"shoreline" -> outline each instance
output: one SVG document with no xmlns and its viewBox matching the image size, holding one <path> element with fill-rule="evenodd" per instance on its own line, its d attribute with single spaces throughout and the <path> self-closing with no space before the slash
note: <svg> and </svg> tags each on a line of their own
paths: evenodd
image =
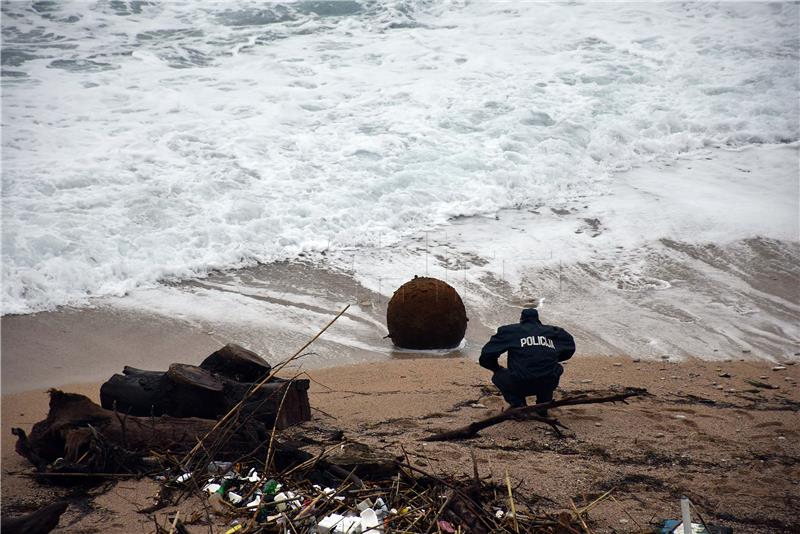
<svg viewBox="0 0 800 534">
<path fill-rule="evenodd" d="M 543 298 L 546 320 L 574 331 L 588 352 L 653 357 L 696 356 L 717 360 L 719 351 L 748 350 L 757 357 L 774 360 L 800 353 L 800 248 L 797 203 L 800 199 L 796 175 L 800 143 L 733 150 L 707 149 L 672 162 L 655 161 L 617 174 L 599 190 L 578 199 L 564 198 L 517 209 L 504 209 L 491 216 L 455 217 L 444 224 L 388 244 L 377 230 L 371 246 L 357 247 L 336 241 L 337 236 L 316 236 L 327 245 L 291 260 L 209 273 L 203 277 L 132 290 L 122 297 L 96 297 L 90 307 L 0 317 L 4 337 L 37 337 L 37 325 L 66 323 L 65 328 L 84 328 L 74 318 L 83 313 L 98 326 L 96 334 L 102 338 L 106 327 L 132 345 L 140 342 L 124 330 L 151 323 L 154 316 L 170 327 L 141 328 L 148 334 L 171 336 L 171 331 L 202 335 L 192 341 L 205 348 L 200 338 L 233 339 L 267 356 L 280 346 L 298 345 L 347 303 L 354 305 L 326 342 L 326 355 L 315 358 L 314 367 L 368 361 L 372 354 L 392 355 L 392 346 L 383 342 L 385 307 L 394 289 L 417 275 L 433 276 L 451 284 L 461 295 L 471 320 L 466 341 L 481 344 L 497 325 L 516 321 L 521 303 Z M 130 323 L 128 327 L 97 317 L 105 312 Z M 11 360 L 26 354 L 5 343 L 3 353 L 13 353 Z"/>
<path fill-rule="evenodd" d="M 229 342 L 236 342 L 260 354 L 270 362 L 278 362 L 294 351 L 343 305 L 325 301 L 326 306 L 308 314 L 292 309 L 294 305 L 286 303 L 288 321 L 284 328 L 273 317 L 216 322 L 131 308 L 103 307 L 0 317 L 0 356 L 2 360 L 2 395 L 44 389 L 66 383 L 91 383 L 103 381 L 126 366 L 157 370 L 174 361 L 197 364 L 210 353 Z M 661 342 L 664 336 L 647 341 L 648 328 L 683 329 L 688 337 L 696 338 L 704 323 L 685 320 L 688 312 L 655 302 L 646 306 L 657 314 L 640 316 L 638 329 L 628 328 L 613 316 L 600 314 L 589 320 L 606 327 L 613 333 L 623 332 L 637 342 L 639 349 L 626 350 L 580 322 L 591 310 L 580 310 L 596 292 L 586 292 L 575 297 L 578 315 L 564 310 L 561 303 L 546 305 L 542 311 L 543 323 L 562 325 L 575 336 L 579 352 L 590 357 L 622 356 L 652 361 L 697 359 L 718 363 L 731 358 L 757 362 L 800 362 L 800 340 L 779 339 L 766 323 L 759 332 L 757 322 L 741 324 L 742 331 L 751 336 L 747 343 L 730 342 L 718 345 L 709 331 L 701 342 L 706 349 L 703 353 L 690 354 L 678 344 L 670 346 Z M 294 368 L 313 370 L 384 361 L 477 359 L 481 348 L 497 326 L 518 321 L 519 303 L 509 303 L 483 310 L 468 306 L 469 325 L 462 345 L 447 352 L 397 349 L 385 337 L 384 319 L 387 299 L 372 294 L 374 300 L 358 302 L 326 333 Z M 327 271 L 304 266 L 314 271 L 317 278 L 331 277 Z M 717 333 L 731 338 L 732 330 Z M 784 287 L 790 283 L 788 279 L 777 286 Z M 776 310 L 785 306 L 776 302 Z"/>
</svg>

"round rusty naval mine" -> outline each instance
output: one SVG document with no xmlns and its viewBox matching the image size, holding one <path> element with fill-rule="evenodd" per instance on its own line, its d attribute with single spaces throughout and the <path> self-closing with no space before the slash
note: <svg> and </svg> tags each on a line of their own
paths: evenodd
<svg viewBox="0 0 800 534">
<path fill-rule="evenodd" d="M 390 337 L 396 346 L 411 349 L 438 349 L 457 347 L 464 337 L 468 321 L 462 299 L 454 288 L 442 280 L 428 277 L 416 277 L 396 290 L 388 305 L 387 312 L 387 325 Z"/>
</svg>

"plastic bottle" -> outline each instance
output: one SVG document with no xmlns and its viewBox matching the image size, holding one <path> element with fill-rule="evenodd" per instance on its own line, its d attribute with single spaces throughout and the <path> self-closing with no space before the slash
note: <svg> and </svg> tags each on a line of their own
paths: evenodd
<svg viewBox="0 0 800 534">
<path fill-rule="evenodd" d="M 224 496 L 230 481 L 224 478 L 218 490 L 209 496 L 209 504 L 216 513 L 224 514 L 229 510 L 224 500 Z"/>
<path fill-rule="evenodd" d="M 266 521 L 269 515 L 268 511 L 266 507 L 267 506 L 261 505 L 263 506 L 260 506 L 257 513 L 256 520 L 257 522 L 261 523 Z"/>
<path fill-rule="evenodd" d="M 279 485 L 277 481 L 273 479 L 269 479 L 264 485 L 262 489 L 263 496 L 270 496 L 276 493 Z"/>
</svg>

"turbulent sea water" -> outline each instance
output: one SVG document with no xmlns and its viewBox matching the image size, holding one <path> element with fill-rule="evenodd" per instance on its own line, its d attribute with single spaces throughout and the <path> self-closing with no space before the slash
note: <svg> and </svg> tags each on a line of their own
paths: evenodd
<svg viewBox="0 0 800 534">
<path fill-rule="evenodd" d="M 364 1 L 271 3 L 105 1 L 2 3 L 2 313 L 28 313 L 66 305 L 85 305 L 92 297 L 122 295 L 136 288 L 205 275 L 210 271 L 319 255 L 332 250 L 367 250 L 398 243 L 466 216 L 492 216 L 507 208 L 570 210 L 611 189 L 621 171 L 695 157 L 717 147 L 736 150 L 755 145 L 792 144 L 800 139 L 799 110 L 800 15 L 797 3 L 532 3 Z"/>
</svg>

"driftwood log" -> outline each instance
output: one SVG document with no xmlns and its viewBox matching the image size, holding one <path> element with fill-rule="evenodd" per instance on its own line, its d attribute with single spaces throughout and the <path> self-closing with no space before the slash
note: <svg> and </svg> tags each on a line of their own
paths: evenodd
<svg viewBox="0 0 800 534">
<path fill-rule="evenodd" d="M 3 517 L 0 526 L 0 530 L 5 534 L 46 534 L 52 531 L 58 524 L 61 516 L 66 510 L 68 506 L 68 502 L 56 502 L 41 508 L 31 513 L 22 516 L 14 517 Z"/>
<path fill-rule="evenodd" d="M 29 437 L 21 428 L 11 429 L 17 437 L 16 451 L 26 458 L 40 470 L 97 473 L 129 472 L 137 469 L 139 460 L 153 454 L 183 454 L 192 448 L 214 426 L 214 421 L 196 418 L 154 417 L 141 417 L 129 416 L 102 408 L 83 395 L 50 390 L 50 409 L 46 419 L 34 424 Z M 235 459 L 260 447 L 269 439 L 269 433 L 262 424 L 251 422 L 239 425 L 230 435 L 222 454 L 222 458 Z"/>
<path fill-rule="evenodd" d="M 43 476 L 103 476 L 123 473 L 140 474 L 157 467 L 148 458 L 169 456 L 178 457 L 192 448 L 200 438 L 208 434 L 215 422 L 211 420 L 191 418 L 125 416 L 102 408 L 83 395 L 50 390 L 50 410 L 46 419 L 34 424 L 29 437 L 21 428 L 11 429 L 17 437 L 16 451 L 31 462 Z M 242 458 L 263 457 L 268 448 L 272 449 L 274 466 L 279 472 L 303 464 L 316 466 L 325 477 L 324 483 L 330 484 L 347 479 L 361 485 L 360 479 L 383 480 L 392 477 L 398 469 L 394 458 L 356 442 L 344 443 L 324 455 L 313 454 L 299 447 L 297 443 L 286 443 L 272 438 L 270 429 L 255 420 L 234 427 L 234 432 L 226 434 L 224 443 L 208 445 L 214 449 L 206 460 L 238 460 Z M 341 437 L 334 433 L 330 436 L 337 442 Z"/>
<path fill-rule="evenodd" d="M 210 355 L 199 366 L 208 371 L 238 382 L 255 383 L 267 376 L 271 370 L 270 364 L 254 352 L 235 344 L 230 343 Z"/>
<path fill-rule="evenodd" d="M 645 388 L 627 388 L 621 393 L 616 393 L 594 397 L 583 394 L 534 405 L 516 408 L 510 408 L 499 414 L 472 423 L 464 427 L 436 434 L 426 437 L 423 441 L 446 441 L 472 438 L 482 430 L 508 420 L 534 420 L 543 422 L 551 426 L 559 434 L 559 428 L 568 428 L 557 420 L 538 414 L 539 410 L 572 405 L 617 402 L 626 402 L 627 398 L 650 395 Z"/>
<path fill-rule="evenodd" d="M 104 408 L 136 416 L 154 416 L 193 417 L 216 419 L 225 414 L 245 397 L 254 384 L 268 375 L 271 369 L 270 365 L 256 354 L 234 344 L 229 344 L 209 356 L 198 366 L 175 363 L 165 372 L 143 370 L 126 366 L 121 374 L 115 374 L 100 387 L 101 404 Z M 276 378 L 260 386 L 242 405 L 241 415 L 281 429 L 311 419 L 308 393 L 309 381 L 305 379 L 285 380 Z"/>
</svg>

